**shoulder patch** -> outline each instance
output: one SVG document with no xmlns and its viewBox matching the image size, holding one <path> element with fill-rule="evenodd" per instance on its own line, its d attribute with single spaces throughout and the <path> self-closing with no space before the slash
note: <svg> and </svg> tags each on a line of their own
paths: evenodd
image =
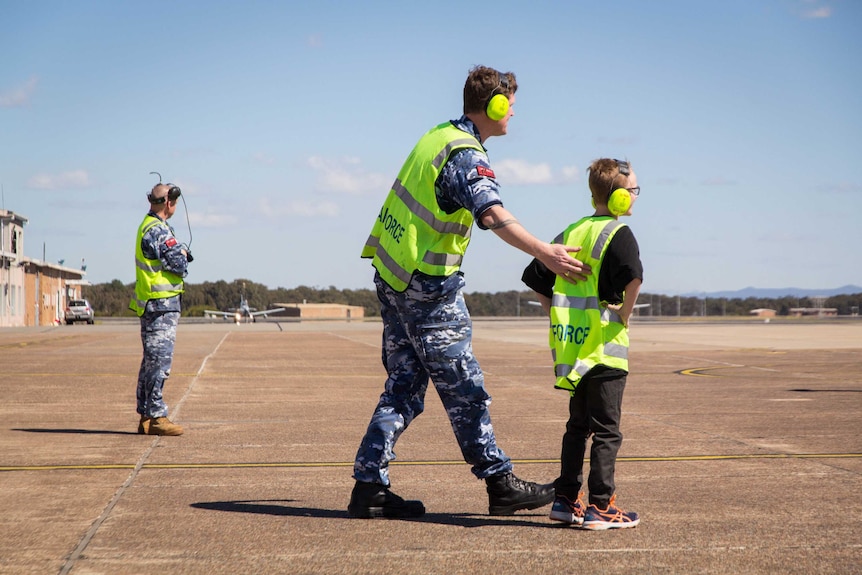
<svg viewBox="0 0 862 575">
<path fill-rule="evenodd" d="M 177 245 L 178 242 L 177 242 L 176 238 L 172 237 L 169 237 L 165 243 L 166 247 L 171 248 Z"/>
<path fill-rule="evenodd" d="M 478 166 L 477 171 L 478 175 L 485 177 L 495 178 L 495 174 L 491 168 L 483 166 Z"/>
</svg>

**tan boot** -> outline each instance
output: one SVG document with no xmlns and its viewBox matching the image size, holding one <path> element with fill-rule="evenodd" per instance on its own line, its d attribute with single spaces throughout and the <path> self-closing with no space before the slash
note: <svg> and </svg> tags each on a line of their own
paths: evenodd
<svg viewBox="0 0 862 575">
<path fill-rule="evenodd" d="M 172 422 L 166 417 L 158 417 L 150 420 L 149 428 L 147 433 L 150 435 L 175 436 L 182 435 L 184 430 L 181 426 Z"/>
<path fill-rule="evenodd" d="M 150 423 L 152 419 L 142 415 L 139 423 L 138 430 L 138 434 L 142 434 L 144 435 L 149 434 Z"/>
</svg>

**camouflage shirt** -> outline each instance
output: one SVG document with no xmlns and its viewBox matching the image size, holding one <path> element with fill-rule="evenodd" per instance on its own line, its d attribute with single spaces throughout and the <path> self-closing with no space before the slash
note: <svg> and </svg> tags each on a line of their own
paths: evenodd
<svg viewBox="0 0 862 575">
<path fill-rule="evenodd" d="M 465 148 L 454 153 L 442 168 L 435 185 L 438 204 L 446 213 L 453 213 L 462 207 L 470 211 L 481 229 L 488 229 L 480 223 L 479 218 L 486 210 L 495 205 L 503 205 L 499 192 L 499 185 L 491 168 L 487 153 L 471 148 Z M 450 121 L 454 126 L 474 136 L 480 141 L 480 135 L 474 123 L 464 115 L 458 120 Z"/>
</svg>

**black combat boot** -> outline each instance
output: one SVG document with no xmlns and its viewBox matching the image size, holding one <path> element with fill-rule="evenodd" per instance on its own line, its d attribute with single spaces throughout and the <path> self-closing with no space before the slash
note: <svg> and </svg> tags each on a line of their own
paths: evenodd
<svg viewBox="0 0 862 575">
<path fill-rule="evenodd" d="M 405 500 L 390 491 L 388 487 L 381 484 L 357 481 L 353 489 L 350 502 L 348 508 L 348 512 L 351 517 L 362 518 L 415 518 L 423 516 L 425 512 L 425 508 L 421 501 L 415 500 Z"/>
<path fill-rule="evenodd" d="M 516 511 L 534 509 L 547 505 L 554 500 L 555 492 L 553 484 L 542 485 L 521 480 L 510 472 L 486 478 L 486 486 L 489 497 L 489 515 L 513 515 Z"/>
</svg>

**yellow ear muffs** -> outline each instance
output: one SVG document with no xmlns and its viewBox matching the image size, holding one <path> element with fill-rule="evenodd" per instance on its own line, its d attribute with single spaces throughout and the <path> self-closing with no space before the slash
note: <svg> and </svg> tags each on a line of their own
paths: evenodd
<svg viewBox="0 0 862 575">
<path fill-rule="evenodd" d="M 499 121 L 505 117 L 509 110 L 509 101 L 508 97 L 502 94 L 495 94 L 490 99 L 486 107 L 486 114 L 492 121 Z"/>
<path fill-rule="evenodd" d="M 624 188 L 616 188 L 610 195 L 607 203 L 609 212 L 615 216 L 619 216 L 625 214 L 631 207 L 632 201 L 630 192 Z"/>
</svg>

